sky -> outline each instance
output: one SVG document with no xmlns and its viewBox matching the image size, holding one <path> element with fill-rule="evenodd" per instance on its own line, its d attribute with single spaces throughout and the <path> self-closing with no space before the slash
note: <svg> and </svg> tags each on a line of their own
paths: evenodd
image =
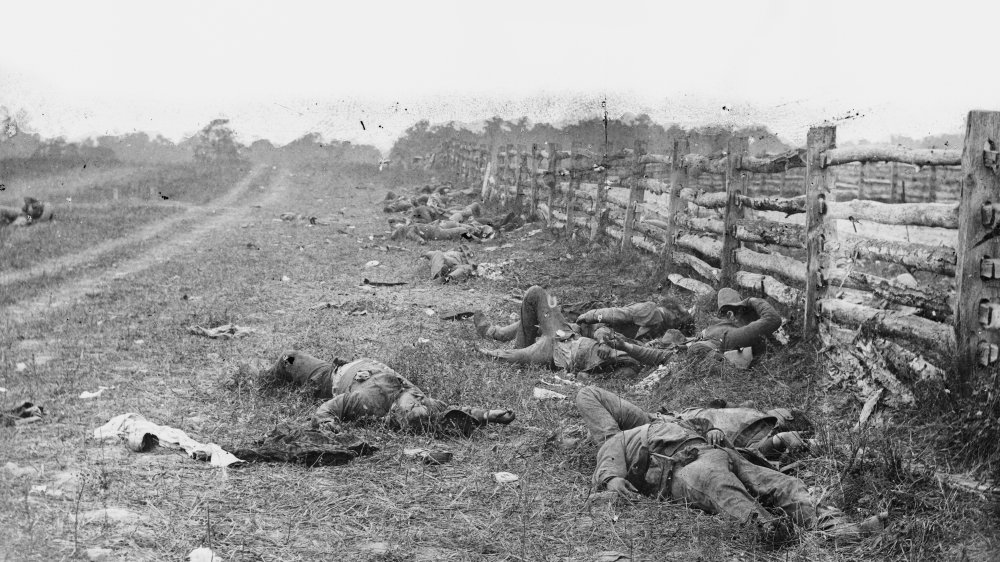
<svg viewBox="0 0 1000 562">
<path fill-rule="evenodd" d="M 534 122 L 565 122 L 600 114 L 605 99 L 611 116 L 646 113 L 664 125 L 763 124 L 792 144 L 803 144 L 808 126 L 836 122 L 840 141 L 887 141 L 893 133 L 919 138 L 929 134 L 964 132 L 964 117 L 970 109 L 1000 109 L 1000 85 L 994 27 L 1000 16 L 1000 3 L 975 1 L 923 2 L 838 1 L 834 2 L 741 1 L 685 2 L 549 2 L 512 0 L 486 3 L 425 0 L 418 2 L 185 2 L 51 2 L 36 0 L 5 6 L 0 45 L 0 106 L 27 116 L 27 129 L 47 137 L 79 138 L 142 131 L 180 141 L 217 117 L 229 118 L 243 143 L 265 138 L 280 145 L 315 131 L 325 138 L 371 144 L 386 152 L 401 133 L 418 120 L 477 122 L 496 115 L 513 120 L 525 114 Z"/>
</svg>

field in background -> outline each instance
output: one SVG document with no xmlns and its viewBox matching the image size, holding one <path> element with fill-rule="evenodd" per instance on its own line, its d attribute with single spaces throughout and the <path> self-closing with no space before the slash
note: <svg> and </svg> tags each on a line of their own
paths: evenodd
<svg viewBox="0 0 1000 562">
<path fill-rule="evenodd" d="M 5 409 L 23 398 L 42 404 L 49 415 L 44 423 L 0 430 L 0 449 L 18 471 L 0 467 L 0 559 L 61 559 L 90 547 L 110 548 L 119 560 L 182 559 L 192 548 L 209 545 L 226 560 L 313 560 L 332 555 L 354 560 L 595 560 L 602 551 L 615 551 L 639 560 L 798 559 L 987 559 L 999 547 L 996 509 L 968 494 L 947 488 L 914 463 L 949 468 L 922 436 L 891 428 L 850 435 L 861 404 L 843 389 L 827 388 L 817 350 L 805 345 L 775 350 L 749 374 L 689 365 L 639 404 L 650 409 L 695 405 L 717 396 L 733 403 L 806 408 L 818 417 L 826 441 L 855 454 L 824 453 L 806 464 L 811 480 L 853 516 L 889 509 L 893 523 L 884 535 L 853 547 L 835 547 L 812 535 L 787 550 L 767 551 L 739 526 L 680 506 L 646 500 L 633 503 L 589 494 L 595 451 L 590 445 L 563 450 L 548 440 L 555 428 L 579 432 L 580 421 L 571 402 L 538 402 L 529 397 L 546 371 L 500 364 L 475 353 L 484 344 L 468 322 L 439 321 L 444 312 L 484 305 L 495 321 L 505 320 L 519 308 L 509 297 L 537 283 L 547 287 L 565 304 L 598 301 L 612 306 L 670 294 L 691 304 L 686 295 L 656 285 L 649 261 L 589 248 L 531 225 L 472 248 L 477 262 L 504 263 L 501 279 L 442 285 L 427 280 L 426 250 L 454 248 L 455 243 L 390 243 L 380 202 L 387 188 L 402 193 L 427 180 L 395 172 L 377 176 L 373 167 L 312 166 L 274 171 L 241 201 L 243 208 L 263 204 L 236 228 L 218 229 L 192 251 L 101 287 L 78 303 L 17 324 L 0 317 L 0 399 Z M 167 450 L 133 455 L 118 443 L 96 443 L 87 436 L 112 416 L 132 411 L 228 447 L 243 446 L 282 422 L 305 423 L 316 404 L 307 390 L 262 388 L 256 374 L 291 347 L 325 358 L 367 356 L 383 359 L 434 397 L 481 406 L 514 408 L 519 418 L 512 426 L 481 431 L 468 440 L 443 440 L 379 431 L 381 452 L 339 467 L 263 465 L 221 471 Z M 228 323 L 251 327 L 256 334 L 242 340 L 216 341 L 187 335 L 186 326 Z M 404 447 L 441 447 L 456 453 L 453 463 L 434 468 L 405 458 Z M 129 523 L 85 519 L 82 514 L 105 507 L 124 507 L 139 518 Z M 283 211 L 331 218 L 329 227 L 274 220 Z M 398 289 L 362 286 L 362 278 L 408 282 Z M 521 476 L 517 485 L 495 484 L 492 472 L 509 471 Z M 597 379 L 596 384 L 624 392 L 632 381 Z M 111 387 L 95 400 L 78 397 L 101 386 Z M 336 307 L 311 310 L 319 302 L 333 302 Z M 700 327 L 712 319 L 701 311 Z"/>
</svg>

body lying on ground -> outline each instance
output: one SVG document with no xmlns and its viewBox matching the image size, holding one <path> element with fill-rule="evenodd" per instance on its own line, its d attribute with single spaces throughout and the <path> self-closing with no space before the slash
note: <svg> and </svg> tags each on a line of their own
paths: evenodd
<svg viewBox="0 0 1000 562">
<path fill-rule="evenodd" d="M 337 428 L 341 422 L 370 419 L 386 421 L 389 425 L 397 428 L 425 431 L 457 429 L 468 436 L 475 428 L 488 423 L 508 424 L 516 418 L 512 410 L 489 410 L 464 406 L 453 406 L 427 396 L 415 385 L 386 365 L 374 359 L 362 358 L 349 362 L 338 360 L 326 362 L 299 351 L 290 351 L 283 354 L 271 371 L 275 379 L 300 384 L 315 384 L 317 397 L 327 399 L 314 413 L 314 424 L 322 428 Z"/>
<path fill-rule="evenodd" d="M 430 279 L 440 279 L 445 282 L 461 280 L 474 274 L 477 266 L 471 259 L 471 254 L 468 248 L 464 245 L 457 250 L 442 251 L 438 250 L 432 250 L 425 253 L 423 257 L 430 261 Z"/>
<path fill-rule="evenodd" d="M 718 312 L 723 320 L 704 329 L 692 340 L 677 339 L 677 333 L 669 333 L 644 345 L 624 341 L 620 338 L 612 337 L 604 339 L 606 344 L 627 354 L 644 365 L 655 366 L 665 364 L 679 351 L 690 351 L 718 353 L 738 367 L 747 368 L 755 358 L 761 357 L 766 352 L 766 339 L 781 326 L 781 317 L 771 304 L 760 298 L 741 299 L 735 290 L 723 288 L 718 293 Z"/>
<path fill-rule="evenodd" d="M 462 223 L 449 220 L 440 220 L 429 223 L 415 223 L 397 224 L 389 238 L 396 240 L 407 239 L 423 243 L 429 240 L 450 240 L 465 239 L 478 241 L 491 238 L 495 232 L 491 226 L 475 223 Z"/>
<path fill-rule="evenodd" d="M 483 354 L 513 363 L 538 365 L 556 369 L 563 369 L 570 373 L 581 372 L 628 371 L 633 374 L 637 371 L 638 361 L 592 338 L 581 335 L 578 328 L 566 321 L 556 299 L 540 286 L 533 286 L 524 293 L 519 320 L 506 326 L 495 326 L 488 321 L 481 311 L 477 311 L 474 320 L 477 332 L 482 336 L 500 341 L 514 341 L 515 349 L 509 350 L 478 349 Z"/>
<path fill-rule="evenodd" d="M 34 198 L 30 197 L 24 197 L 24 203 L 21 208 L 0 206 L 0 226 L 12 225 L 13 226 L 26 226 L 38 221 L 44 221 L 53 219 L 53 207 L 51 203 L 45 202 L 41 202 Z"/>
<path fill-rule="evenodd" d="M 625 429 L 629 429 L 661 419 L 680 420 L 703 419 L 724 433 L 727 444 L 736 448 L 751 449 L 770 461 L 778 459 L 785 451 L 806 447 L 805 440 L 813 430 L 813 425 L 804 412 L 785 408 L 776 408 L 764 412 L 754 408 L 740 407 L 727 407 L 723 401 L 715 401 L 708 407 L 688 408 L 678 412 L 666 411 L 646 412 L 622 397 L 596 386 L 588 386 L 577 392 L 576 403 L 593 441 L 602 442 Z"/>
<path fill-rule="evenodd" d="M 835 507 L 816 504 L 801 479 L 778 472 L 752 450 L 734 448 L 724 430 L 705 417 L 682 419 L 665 416 L 650 418 L 649 414 L 606 391 L 590 389 L 578 401 L 580 412 L 591 431 L 591 438 L 599 447 L 593 481 L 595 488 L 611 490 L 623 495 L 642 494 L 682 502 L 711 514 L 723 514 L 747 524 L 755 524 L 764 532 L 781 534 L 789 530 L 788 522 L 804 528 L 820 530 L 839 538 L 856 538 L 882 529 L 882 517 L 871 517 L 862 524 L 851 523 L 841 511 Z M 767 508 L 778 510 L 783 516 L 772 515 Z"/>
</svg>

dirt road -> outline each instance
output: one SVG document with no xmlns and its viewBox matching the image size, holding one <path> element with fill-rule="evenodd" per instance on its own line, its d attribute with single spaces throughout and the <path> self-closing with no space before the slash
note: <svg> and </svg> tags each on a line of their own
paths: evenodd
<svg viewBox="0 0 1000 562">
<path fill-rule="evenodd" d="M 135 256 L 118 264 L 112 269 L 91 273 L 58 286 L 33 299 L 0 309 L 0 315 L 7 324 L 21 323 L 25 318 L 33 317 L 78 301 L 84 295 L 98 291 L 113 279 L 124 278 L 190 250 L 210 237 L 213 231 L 233 227 L 254 213 L 249 201 L 239 206 L 234 206 L 266 170 L 264 165 L 257 165 L 247 175 L 223 194 L 206 205 L 188 207 L 187 212 L 161 220 L 125 237 L 106 241 L 85 251 L 48 260 L 30 268 L 0 274 L 0 286 L 28 282 L 35 278 L 63 270 L 82 267 L 113 251 L 135 245 Z M 251 200 L 259 206 L 280 201 L 286 184 L 280 178 L 282 171 L 273 176 L 263 195 Z M 151 245 L 141 245 L 157 238 Z"/>
</svg>

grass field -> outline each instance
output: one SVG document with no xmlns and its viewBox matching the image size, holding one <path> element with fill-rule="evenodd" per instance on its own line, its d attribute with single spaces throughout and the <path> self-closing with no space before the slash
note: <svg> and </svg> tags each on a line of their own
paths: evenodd
<svg viewBox="0 0 1000 562">
<path fill-rule="evenodd" d="M 389 242 L 380 202 L 387 188 L 401 192 L 428 179 L 374 174 L 371 169 L 315 166 L 256 175 L 235 207 L 202 219 L 199 233 L 181 221 L 144 246 L 122 246 L 124 272 L 72 298 L 13 317 L 6 311 L 52 292 L 69 294 L 109 266 L 96 262 L 78 278 L 65 278 L 39 292 L 10 284 L 14 302 L 0 312 L 0 402 L 6 408 L 26 399 L 46 407 L 44 422 L 0 429 L 0 527 L 0 560 L 84 559 L 88 548 L 110 548 L 110 560 L 182 560 L 194 547 L 209 546 L 226 560 L 599 560 L 602 553 L 616 552 L 636 560 L 722 560 L 990 559 L 1000 546 L 997 506 L 943 485 L 914 463 L 943 468 L 945 461 L 910 430 L 884 428 L 849 434 L 861 405 L 847 390 L 827 388 L 821 356 L 807 343 L 773 351 L 748 374 L 688 364 L 649 397 L 634 397 L 644 408 L 683 407 L 719 397 L 734 403 L 807 408 L 820 420 L 827 446 L 807 464 L 806 480 L 855 517 L 888 509 L 892 518 L 887 533 L 853 546 L 834 545 L 809 532 L 787 549 L 767 550 L 738 525 L 676 505 L 644 499 L 633 503 L 589 491 L 596 450 L 587 444 L 565 450 L 548 441 L 557 428 L 571 435 L 581 426 L 571 401 L 540 402 L 530 398 L 545 370 L 504 365 L 475 353 L 483 343 L 469 322 L 446 322 L 437 317 L 451 310 L 481 306 L 498 322 L 518 309 L 508 296 L 538 283 L 567 303 L 598 301 L 617 305 L 660 295 L 649 261 L 563 239 L 532 225 L 472 248 L 477 262 L 507 262 L 500 279 L 443 285 L 429 281 L 425 251 L 454 245 Z M 344 466 L 312 468 L 262 464 L 222 470 L 189 459 L 174 450 L 130 453 L 119 443 L 93 441 L 92 430 L 119 413 L 138 412 L 157 423 L 175 426 L 204 441 L 238 449 L 283 422 L 306 423 L 316 404 L 308 390 L 263 386 L 257 373 L 291 347 L 325 358 L 368 356 L 382 359 L 438 399 L 487 407 L 510 407 L 519 417 L 511 426 L 480 431 L 468 439 L 436 439 L 372 428 L 381 450 Z M 249 338 L 220 342 L 186 334 L 186 326 L 227 322 L 255 329 Z M 404 457 L 404 447 L 445 448 L 456 455 L 450 464 L 432 467 Z M 273 220 L 283 211 L 336 218 L 327 227 Z M 121 522 L 91 514 L 102 508 L 125 508 L 131 518 Z M 407 281 L 402 287 L 363 287 L 362 278 Z M 625 393 L 632 381 L 596 379 L 594 383 Z M 490 475 L 501 470 L 519 475 L 517 484 L 497 484 Z M 101 386 L 111 387 L 95 399 L 78 397 Z M 165 260 L 149 260 L 141 254 L 160 251 Z M 310 310 L 318 302 L 334 302 L 338 307 Z M 38 240 L 45 256 L 59 253 Z M 700 327 L 711 319 L 700 311 Z"/>
</svg>

